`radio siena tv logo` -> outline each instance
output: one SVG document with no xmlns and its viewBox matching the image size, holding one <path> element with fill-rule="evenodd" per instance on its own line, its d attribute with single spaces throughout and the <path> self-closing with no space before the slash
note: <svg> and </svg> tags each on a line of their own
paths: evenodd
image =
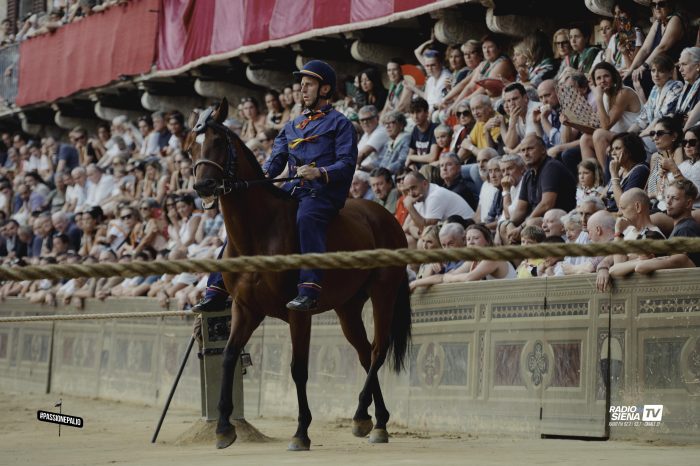
<svg viewBox="0 0 700 466">
<path fill-rule="evenodd" d="M 614 405 L 610 407 L 610 420 L 609 425 L 613 427 L 657 427 L 661 424 L 663 413 L 663 405 L 646 405 L 634 406 Z"/>
</svg>

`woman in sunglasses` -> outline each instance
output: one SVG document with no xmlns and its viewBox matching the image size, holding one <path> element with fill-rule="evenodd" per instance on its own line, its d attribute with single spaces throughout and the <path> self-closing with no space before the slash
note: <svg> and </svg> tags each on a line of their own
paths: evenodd
<svg viewBox="0 0 700 466">
<path fill-rule="evenodd" d="M 644 41 L 644 36 L 640 28 L 635 25 L 635 6 L 632 0 L 616 0 L 613 4 L 613 21 L 612 26 L 614 33 L 607 44 L 604 54 L 604 61 L 611 63 L 623 74 L 630 68 L 638 51 L 641 47 Z M 601 28 L 605 18 L 600 22 Z"/>
<path fill-rule="evenodd" d="M 674 158 L 664 158 L 661 163 L 661 169 L 675 179 L 686 179 L 692 181 L 699 190 L 700 188 L 700 149 L 700 125 L 691 128 L 686 131 L 683 138 L 680 142 L 683 152 L 683 160 L 680 164 L 676 164 Z M 693 209 L 700 209 L 700 199 L 695 201 Z M 696 222 L 700 217 L 700 211 L 697 211 Z"/>
<path fill-rule="evenodd" d="M 675 58 L 679 56 L 687 41 L 687 26 L 682 18 L 675 10 L 675 0 L 652 0 L 650 6 L 652 10 L 654 21 L 642 46 L 636 55 L 630 67 L 623 77 L 623 81 L 632 76 L 643 82 L 645 89 L 651 88 L 651 82 L 649 74 L 653 58 L 662 53 Z"/>
<path fill-rule="evenodd" d="M 134 207 L 127 206 L 120 209 L 119 216 L 121 231 L 124 236 L 124 239 L 117 249 L 120 256 L 125 253 L 132 254 L 135 247 L 137 247 L 140 237 L 141 228 L 139 212 Z"/>
<path fill-rule="evenodd" d="M 132 252 L 135 255 L 146 249 L 153 251 L 158 251 L 166 248 L 167 244 L 167 231 L 168 229 L 167 222 L 164 220 L 160 205 L 154 198 L 146 198 L 139 203 L 139 211 L 142 221 L 137 232 L 137 244 Z"/>
<path fill-rule="evenodd" d="M 652 155 L 650 162 L 650 172 L 647 187 L 647 193 L 651 202 L 651 214 L 666 211 L 665 194 L 665 188 L 668 183 L 673 180 L 673 171 L 669 171 L 663 168 L 664 163 L 668 168 L 675 167 L 683 161 L 683 152 L 680 146 L 681 137 L 683 133 L 680 118 L 676 117 L 663 117 L 656 122 L 653 129 L 649 134 L 656 144 L 657 152 Z M 662 225 L 656 222 L 660 219 L 653 218 L 654 223 L 660 226 L 665 231 Z M 665 226 L 672 228 L 672 221 L 669 216 L 670 223 Z M 663 217 L 660 221 L 664 221 Z"/>
</svg>

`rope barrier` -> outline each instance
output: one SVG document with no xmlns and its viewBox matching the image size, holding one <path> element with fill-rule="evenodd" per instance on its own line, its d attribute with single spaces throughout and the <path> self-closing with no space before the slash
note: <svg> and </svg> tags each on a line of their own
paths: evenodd
<svg viewBox="0 0 700 466">
<path fill-rule="evenodd" d="M 61 321 L 86 320 L 99 320 L 112 319 L 166 317 L 196 316 L 192 312 L 186 311 L 157 311 L 153 312 L 139 312 L 119 313 L 97 314 L 56 315 L 25 316 L 7 317 L 0 318 L 0 323 L 23 322 Z"/>
<path fill-rule="evenodd" d="M 593 257 L 620 254 L 636 253 L 662 255 L 691 252 L 700 252 L 700 238 L 679 237 L 668 240 L 653 240 L 619 241 L 581 245 L 573 243 L 560 244 L 550 243 L 522 246 L 474 247 L 430 250 L 402 249 L 394 250 L 382 249 L 359 251 L 347 251 L 319 254 L 300 254 L 265 256 L 243 256 L 219 260 L 207 259 L 168 261 L 137 261 L 129 263 L 67 264 L 1 268 L 0 280 L 27 280 L 119 276 L 126 277 L 168 274 L 211 272 L 217 271 L 234 273 L 249 272 L 276 272 L 304 268 L 327 269 L 364 269 L 411 264 L 466 260 L 511 260 L 552 257 Z"/>
</svg>

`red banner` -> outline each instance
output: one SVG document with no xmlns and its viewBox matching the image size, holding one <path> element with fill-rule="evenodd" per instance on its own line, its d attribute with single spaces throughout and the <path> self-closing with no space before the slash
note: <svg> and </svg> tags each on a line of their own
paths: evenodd
<svg viewBox="0 0 700 466">
<path fill-rule="evenodd" d="M 123 75 L 131 76 L 150 72 L 155 57 L 160 0 L 134 0 L 124 5 L 116 6 L 76 22 L 64 26 L 53 33 L 40 36 L 22 42 L 20 48 L 19 90 L 16 103 L 21 106 L 42 102 L 50 102 L 82 90 L 106 85 Z M 197 51 L 208 51 L 210 40 L 205 47 L 192 47 Z"/>
<path fill-rule="evenodd" d="M 209 0 L 205 1 L 185 0 L 164 0 L 164 7 L 160 17 L 157 70 L 183 70 L 196 61 L 212 55 L 234 55 L 273 46 L 279 46 L 309 37 L 377 25 L 385 21 L 412 16 L 460 3 L 465 0 Z"/>
</svg>

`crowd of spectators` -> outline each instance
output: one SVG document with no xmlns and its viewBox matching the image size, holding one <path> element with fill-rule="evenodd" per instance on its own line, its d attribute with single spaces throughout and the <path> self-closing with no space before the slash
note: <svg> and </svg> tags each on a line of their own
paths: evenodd
<svg viewBox="0 0 700 466">
<path fill-rule="evenodd" d="M 356 127 L 359 157 L 349 196 L 381 203 L 402 224 L 409 246 L 423 249 L 559 242 L 584 243 L 700 235 L 700 143 L 700 45 L 693 24 L 675 10 L 673 1 L 653 1 L 648 9 L 626 0 L 613 1 L 613 18 L 602 18 L 595 24 L 572 24 L 549 37 L 538 31 L 513 44 L 496 35 L 445 47 L 431 39 L 414 50 L 426 83 L 418 85 L 410 65 L 395 57 L 381 70 L 369 68 L 340 85 L 336 106 Z M 95 135 L 76 127 L 67 141 L 3 133 L 0 145 L 0 254 L 7 265 L 215 257 L 225 238 L 224 222 L 217 210 L 203 211 L 193 188 L 192 161 L 182 147 L 188 133 L 184 115 L 177 112 L 148 114 L 133 122 L 122 116 L 98 127 Z M 501 261 L 469 261 L 408 267 L 413 291 L 436 283 L 597 273 L 600 289 L 608 287 L 613 276 L 700 265 L 699 254 L 681 254 L 667 257 L 636 256 L 535 258 L 516 263 Z M 86 297 L 156 296 L 164 306 L 173 298 L 184 308 L 195 304 L 204 290 L 206 276 L 182 274 L 135 278 L 7 283 L 0 287 L 0 297 L 26 295 L 36 302 L 81 304 Z M 285 123 L 303 113 L 299 84 L 265 92 L 262 104 L 254 97 L 242 98 L 225 124 L 238 134 L 262 164 L 272 153 L 274 139 Z M 559 92 L 570 87 L 587 101 L 601 124 L 596 129 L 572 123 L 560 106 Z M 651 26 L 641 19 L 652 15 Z"/>
<path fill-rule="evenodd" d="M 62 26 L 115 6 L 127 3 L 130 0 L 48 0 L 48 12 L 36 13 L 31 13 L 22 18 L 17 26 L 16 31 L 12 29 L 12 24 L 9 19 L 4 19 L 0 24 L 0 46 L 22 41 L 35 36 L 54 32 Z"/>
</svg>

